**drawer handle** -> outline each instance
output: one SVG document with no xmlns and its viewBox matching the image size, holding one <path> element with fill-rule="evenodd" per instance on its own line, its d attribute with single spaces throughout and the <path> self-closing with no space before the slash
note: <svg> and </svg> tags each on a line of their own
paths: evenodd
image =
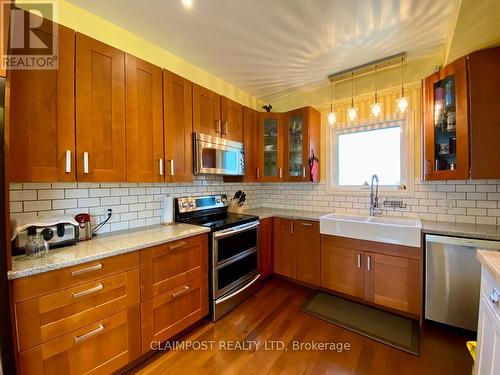
<svg viewBox="0 0 500 375">
<path fill-rule="evenodd" d="M 500 292 L 495 288 L 494 288 L 490 295 L 490 299 L 493 304 L 498 305 L 499 305 L 500 296 Z"/>
<path fill-rule="evenodd" d="M 367 271 L 370 272 L 371 270 L 371 256 L 367 256 Z"/>
<path fill-rule="evenodd" d="M 77 270 L 71 272 L 71 276 L 77 276 L 86 273 L 102 269 L 103 267 L 104 266 L 100 263 L 93 266 L 88 267 Z"/>
<path fill-rule="evenodd" d="M 311 227 L 314 225 L 310 223 L 301 222 L 301 225 L 307 227 Z"/>
<path fill-rule="evenodd" d="M 179 292 L 171 293 L 171 295 L 172 299 L 176 299 L 186 294 L 187 294 L 190 289 L 190 287 L 188 286 L 184 286 L 182 290 L 178 291 Z"/>
<path fill-rule="evenodd" d="M 172 250 L 174 250 L 182 247 L 186 245 L 186 242 L 182 241 L 183 242 L 180 242 L 174 245 L 168 247 Z"/>
<path fill-rule="evenodd" d="M 357 254 L 357 268 L 360 269 L 361 269 L 361 254 Z"/>
<path fill-rule="evenodd" d="M 77 344 L 97 334 L 102 332 L 104 330 L 104 326 L 102 324 L 98 324 L 100 325 L 95 329 L 87 333 L 80 336 L 75 336 L 74 339 L 76 344 Z"/>
<path fill-rule="evenodd" d="M 73 298 L 77 299 L 78 298 L 94 293 L 99 291 L 103 289 L 105 287 L 101 284 L 98 284 L 98 285 L 92 288 L 82 291 L 74 293 L 73 294 Z"/>
</svg>

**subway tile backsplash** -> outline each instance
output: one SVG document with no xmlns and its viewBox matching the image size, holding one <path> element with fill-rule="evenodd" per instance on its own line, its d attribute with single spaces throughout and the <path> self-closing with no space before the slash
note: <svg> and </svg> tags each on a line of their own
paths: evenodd
<svg viewBox="0 0 500 375">
<path fill-rule="evenodd" d="M 246 208 L 269 207 L 356 214 L 369 214 L 369 192 L 363 195 L 342 195 L 328 191 L 324 182 L 318 184 L 306 183 L 283 183 L 279 184 L 265 183 L 224 183 L 221 176 L 197 176 L 192 183 L 30 183 L 19 184 L 10 184 L 11 218 L 36 215 L 90 213 L 95 224 L 105 218 L 106 209 L 113 208 L 113 218 L 103 227 L 102 232 L 106 232 L 158 224 L 161 217 L 161 198 L 167 195 L 177 196 L 224 193 L 231 197 L 238 190 L 244 190 L 247 194 Z M 500 225 L 500 180 L 449 181 L 423 182 L 416 180 L 415 191 L 411 197 L 403 197 L 406 208 L 382 208 L 384 215 L 456 222 Z M 388 196 L 381 192 L 379 201 L 383 202 L 385 198 L 398 200 L 401 198 Z"/>
</svg>

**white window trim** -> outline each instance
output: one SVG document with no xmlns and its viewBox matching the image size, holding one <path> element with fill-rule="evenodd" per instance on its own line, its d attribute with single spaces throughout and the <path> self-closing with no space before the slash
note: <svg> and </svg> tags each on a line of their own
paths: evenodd
<svg viewBox="0 0 500 375">
<path fill-rule="evenodd" d="M 336 182 L 337 178 L 336 164 L 337 158 L 337 137 L 339 133 L 344 133 L 352 131 L 358 131 L 364 128 L 367 130 L 377 124 L 383 124 L 383 127 L 397 126 L 401 126 L 402 131 L 401 140 L 401 149 L 404 156 L 401 162 L 402 184 L 406 186 L 406 190 L 398 188 L 384 186 L 380 186 L 379 191 L 385 195 L 394 196 L 412 196 L 414 192 L 415 155 L 414 150 L 414 111 L 410 111 L 405 114 L 401 114 L 389 115 L 380 120 L 361 122 L 357 124 L 335 125 L 328 127 L 327 155 L 328 163 L 326 170 L 327 178 L 327 188 L 330 193 L 342 195 L 365 195 L 369 188 L 357 186 L 345 186 L 339 187 Z"/>
</svg>

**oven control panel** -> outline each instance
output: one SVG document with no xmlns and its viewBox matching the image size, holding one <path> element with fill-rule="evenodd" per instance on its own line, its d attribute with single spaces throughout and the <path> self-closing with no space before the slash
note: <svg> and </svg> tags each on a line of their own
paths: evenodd
<svg viewBox="0 0 500 375">
<path fill-rule="evenodd" d="M 185 197 L 177 198 L 177 204 L 178 212 L 183 213 L 195 211 L 206 210 L 217 208 L 222 208 L 228 205 L 229 203 L 225 194 L 218 194 L 214 195 L 195 197 Z"/>
</svg>

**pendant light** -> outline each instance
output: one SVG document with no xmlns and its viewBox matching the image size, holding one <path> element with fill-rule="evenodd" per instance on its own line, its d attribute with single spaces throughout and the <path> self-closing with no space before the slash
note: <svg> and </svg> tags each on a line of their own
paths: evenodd
<svg viewBox="0 0 500 375">
<path fill-rule="evenodd" d="M 382 110 L 382 104 L 378 102 L 378 92 L 377 72 L 377 66 L 375 63 L 375 88 L 374 103 L 370 106 L 371 110 L 371 114 L 373 118 L 377 118 L 381 116 Z"/>
<path fill-rule="evenodd" d="M 328 122 L 330 125 L 334 125 L 336 122 L 336 112 L 333 111 L 333 77 L 331 77 L 330 80 L 331 84 L 330 91 L 330 103 L 331 103 L 330 107 L 330 111 L 327 116 Z"/>
<path fill-rule="evenodd" d="M 357 120 L 357 113 L 358 109 L 355 107 L 354 106 L 353 96 L 354 92 L 354 84 L 353 80 L 354 72 L 353 70 L 351 73 L 351 106 L 347 111 L 347 117 L 349 121 L 353 122 Z"/>
<path fill-rule="evenodd" d="M 397 110 L 399 113 L 403 113 L 408 111 L 409 107 L 409 98 L 404 96 L 404 79 L 403 74 L 404 56 L 401 56 L 401 96 L 396 100 L 397 106 Z"/>
</svg>

